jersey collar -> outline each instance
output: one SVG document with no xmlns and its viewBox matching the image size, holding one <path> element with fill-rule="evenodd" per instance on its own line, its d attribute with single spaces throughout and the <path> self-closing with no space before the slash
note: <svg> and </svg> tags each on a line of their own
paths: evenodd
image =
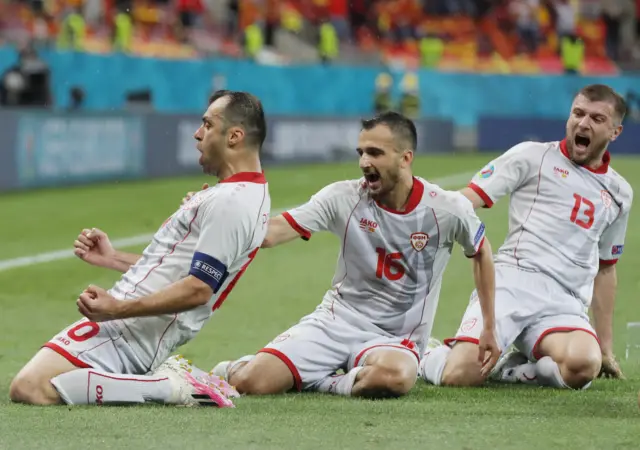
<svg viewBox="0 0 640 450">
<path fill-rule="evenodd" d="M 594 169 L 584 166 L 580 166 L 593 173 L 599 174 L 603 174 L 607 173 L 611 157 L 608 149 L 604 154 L 602 160 L 602 165 L 596 169 Z M 570 155 L 569 155 L 566 143 L 566 139 L 563 139 L 560 143 L 560 149 L 563 155 L 568 159 L 570 159 Z"/>
<path fill-rule="evenodd" d="M 382 209 L 386 211 L 394 214 L 405 215 L 411 213 L 417 207 L 421 200 L 424 192 L 424 185 L 417 178 L 413 177 L 413 184 L 412 188 L 406 207 L 404 211 L 399 211 L 386 207 L 378 202 L 376 200 L 376 204 Z"/>
<path fill-rule="evenodd" d="M 260 184 L 266 184 L 266 179 L 263 172 L 240 172 L 224 179 L 219 181 L 219 183 L 231 183 L 246 182 Z"/>
</svg>

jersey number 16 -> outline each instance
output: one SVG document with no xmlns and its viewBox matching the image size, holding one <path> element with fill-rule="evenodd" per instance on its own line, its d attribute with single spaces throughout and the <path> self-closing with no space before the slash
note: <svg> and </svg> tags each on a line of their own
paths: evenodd
<svg viewBox="0 0 640 450">
<path fill-rule="evenodd" d="M 402 259 L 402 253 L 398 252 L 391 253 L 387 253 L 385 249 L 381 248 L 375 248 L 378 255 L 376 274 L 376 277 L 380 279 L 384 277 L 391 281 L 396 281 L 402 278 L 405 273 L 405 268 L 397 261 Z"/>
</svg>

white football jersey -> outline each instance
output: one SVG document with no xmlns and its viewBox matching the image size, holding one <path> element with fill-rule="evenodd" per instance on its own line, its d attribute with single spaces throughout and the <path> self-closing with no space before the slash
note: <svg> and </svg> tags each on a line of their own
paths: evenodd
<svg viewBox="0 0 640 450">
<path fill-rule="evenodd" d="M 315 232 L 330 231 L 341 239 L 341 247 L 332 286 L 323 299 L 323 306 L 333 311 L 345 308 L 363 321 L 395 336 L 414 341 L 421 347 L 430 333 L 437 307 L 443 274 L 455 241 L 459 243 L 467 256 L 475 256 L 484 241 L 484 226 L 474 212 L 471 202 L 459 192 L 447 191 L 420 178 L 414 178 L 413 188 L 405 212 L 390 210 L 380 205 L 369 196 L 364 179 L 336 182 L 322 189 L 305 204 L 283 214 L 291 226 L 306 240 Z"/>
<path fill-rule="evenodd" d="M 113 338 L 123 337 L 134 350 L 141 361 L 152 370 L 160 364 L 178 347 L 186 343 L 197 334 L 216 309 L 220 307 L 255 256 L 265 238 L 270 211 L 270 198 L 266 181 L 262 173 L 238 173 L 205 190 L 197 193 L 168 219 L 155 234 L 152 241 L 144 251 L 142 258 L 125 273 L 109 292 L 115 298 L 125 301 L 155 293 L 190 275 L 194 276 L 208 284 L 214 293 L 207 304 L 182 313 L 111 321 L 104 324 L 114 334 Z"/>
<path fill-rule="evenodd" d="M 629 184 L 609 166 L 610 154 L 606 152 L 603 166 L 594 171 L 573 163 L 569 158 L 565 141 L 548 143 L 526 142 L 518 144 L 490 163 L 473 178 L 469 186 L 482 198 L 488 208 L 506 194 L 511 194 L 509 209 L 509 230 L 505 242 L 498 250 L 495 261 L 545 273 L 571 292 L 588 307 L 591 302 L 594 278 L 601 264 L 614 264 L 622 254 L 633 193 Z"/>
</svg>

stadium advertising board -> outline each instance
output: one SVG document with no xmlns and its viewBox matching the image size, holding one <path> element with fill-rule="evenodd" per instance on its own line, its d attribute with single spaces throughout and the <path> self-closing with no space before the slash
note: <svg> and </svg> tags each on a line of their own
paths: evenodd
<svg viewBox="0 0 640 450">
<path fill-rule="evenodd" d="M 29 187 L 81 183 L 95 181 L 138 177 L 144 174 L 145 148 L 145 138 L 143 130 L 143 118 L 134 116 L 114 115 L 84 116 L 74 114 L 56 115 L 40 113 L 21 113 L 18 118 L 14 151 L 18 187 Z"/>
<path fill-rule="evenodd" d="M 480 117 L 477 130 L 478 134 L 478 150 L 488 152 L 505 151 L 517 144 L 524 141 L 530 141 L 545 142 L 561 140 L 565 135 L 566 119 L 515 118 L 492 116 Z M 624 154 L 640 154 L 640 123 L 625 122 L 623 132 L 615 142 L 611 144 L 611 153 Z"/>
</svg>

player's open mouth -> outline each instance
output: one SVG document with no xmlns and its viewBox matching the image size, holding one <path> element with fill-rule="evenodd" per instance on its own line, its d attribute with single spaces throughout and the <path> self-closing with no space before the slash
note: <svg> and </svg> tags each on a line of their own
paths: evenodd
<svg viewBox="0 0 640 450">
<path fill-rule="evenodd" d="M 584 135 L 578 134 L 575 135 L 574 141 L 575 147 L 580 150 L 584 150 L 589 146 L 590 142 L 590 138 Z"/>
<path fill-rule="evenodd" d="M 380 183 L 380 175 L 377 173 L 374 172 L 370 173 L 365 173 L 364 176 L 366 180 L 370 187 L 375 189 L 379 187 Z"/>
</svg>

